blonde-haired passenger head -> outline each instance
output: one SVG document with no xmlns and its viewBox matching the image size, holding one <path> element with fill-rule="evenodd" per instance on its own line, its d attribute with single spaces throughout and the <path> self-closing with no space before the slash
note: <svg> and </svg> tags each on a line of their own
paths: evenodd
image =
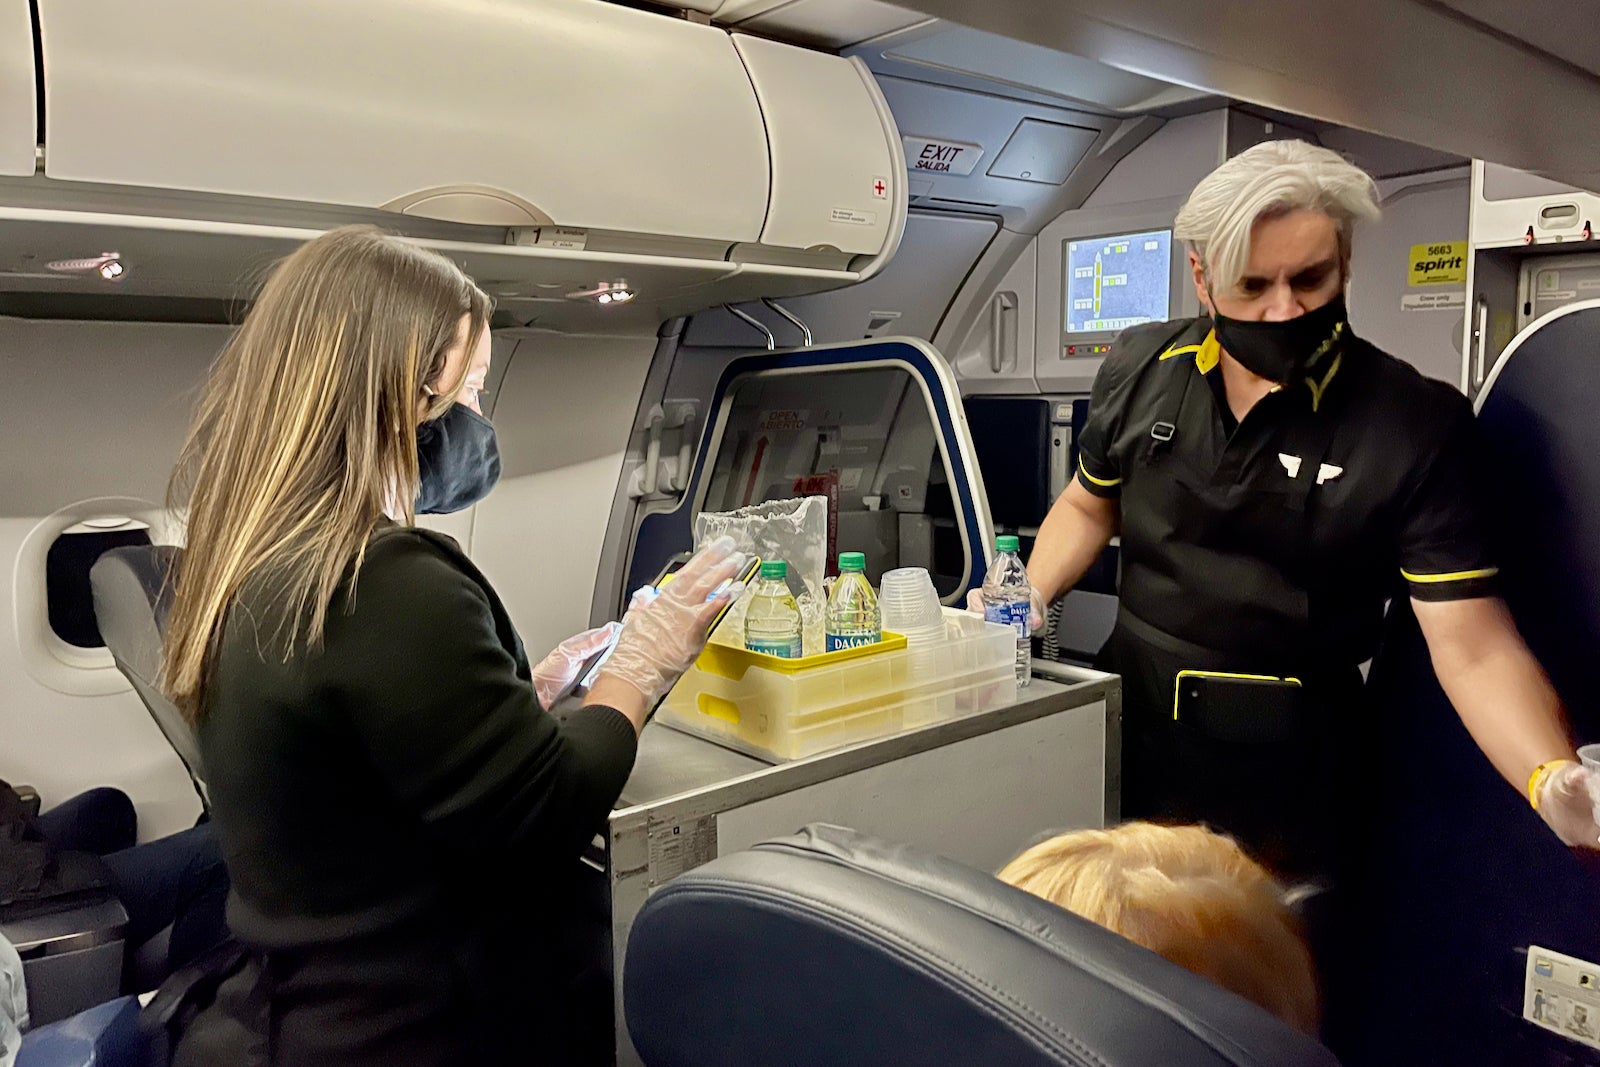
<svg viewBox="0 0 1600 1067">
<path fill-rule="evenodd" d="M 1134 821 L 1111 829 L 1078 831 L 1054 837 L 1025 851 L 999 873 L 1000 879 L 1105 927 L 1255 1003 L 1306 1034 L 1317 1034 L 1320 1011 L 1312 960 L 1298 920 L 1286 904 L 1282 888 L 1230 838 L 1198 826 L 1166 826 Z"/>
</svg>

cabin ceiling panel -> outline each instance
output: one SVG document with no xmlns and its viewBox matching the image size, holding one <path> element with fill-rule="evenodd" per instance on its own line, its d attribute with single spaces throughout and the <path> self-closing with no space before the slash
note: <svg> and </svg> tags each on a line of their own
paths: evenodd
<svg viewBox="0 0 1600 1067">
<path fill-rule="evenodd" d="M 1587 188 L 1600 189 L 1600 140 L 1582 134 L 1600 124 L 1600 78 L 1542 54 L 1498 31 L 1461 17 L 1457 10 L 1421 0 L 1289 0 L 1247 5 L 1217 0 L 1121 0 L 1116 4 L 1075 0 L 915 0 L 918 9 L 930 15 L 1103 62 L 1121 70 L 1408 141 L 1457 155 L 1480 157 Z M 1532 6 L 1542 12 L 1586 6 L 1550 1 Z M 1521 24 L 1523 4 L 1516 4 L 1505 17 Z"/>
</svg>

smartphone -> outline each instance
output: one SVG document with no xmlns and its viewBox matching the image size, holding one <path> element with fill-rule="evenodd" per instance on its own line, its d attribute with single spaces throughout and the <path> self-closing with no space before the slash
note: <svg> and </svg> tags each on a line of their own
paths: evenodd
<svg viewBox="0 0 1600 1067">
<path fill-rule="evenodd" d="M 576 692 L 585 692 L 592 687 L 595 679 L 616 646 L 613 641 L 589 657 L 579 669 L 572 682 L 558 693 L 552 702 L 552 706 Z M 692 554 L 682 553 L 669 560 L 652 584 L 658 591 L 690 560 Z M 760 557 L 751 557 L 737 575 L 721 585 L 712 593 L 712 597 L 732 583 L 738 581 L 749 582 L 759 571 L 761 561 Z M 731 598 L 721 608 L 713 620 L 707 632 L 714 632 L 732 606 Z"/>
<path fill-rule="evenodd" d="M 748 583 L 759 573 L 762 559 L 752 555 L 747 560 L 736 575 L 722 583 L 708 596 L 708 600 L 713 598 L 730 585 L 736 582 Z M 658 591 L 674 577 L 690 558 L 689 554 L 680 554 L 669 561 L 653 584 Z M 708 635 L 714 633 L 733 605 L 733 598 L 725 602 L 712 621 L 707 630 Z"/>
<path fill-rule="evenodd" d="M 598 651 L 590 655 L 580 667 L 571 681 L 557 691 L 546 710 L 553 710 L 570 696 L 576 693 L 584 692 L 591 687 L 598 672 L 615 647 L 614 638 Z"/>
<path fill-rule="evenodd" d="M 1305 723 L 1304 693 L 1299 679 L 1185 670 L 1177 675 L 1174 702 L 1174 720 L 1216 740 L 1244 744 L 1281 744 L 1301 736 Z"/>
</svg>

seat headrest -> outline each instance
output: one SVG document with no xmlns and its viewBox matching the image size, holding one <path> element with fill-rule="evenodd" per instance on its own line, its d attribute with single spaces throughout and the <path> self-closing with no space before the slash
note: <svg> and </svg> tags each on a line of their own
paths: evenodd
<svg viewBox="0 0 1600 1067">
<path fill-rule="evenodd" d="M 168 575 L 181 549 L 166 545 L 136 545 L 112 549 L 102 554 L 91 569 L 90 581 L 95 613 L 102 635 L 113 654 L 129 668 L 152 681 L 159 670 L 162 638 L 171 604 Z"/>
<path fill-rule="evenodd" d="M 171 585 L 167 576 L 180 558 L 182 549 L 168 545 L 124 546 L 104 552 L 89 572 L 95 612 L 101 634 L 119 670 L 125 675 L 186 767 L 204 804 L 207 798 L 198 744 L 192 728 L 156 684 L 161 662 L 162 642 L 171 605 Z"/>
<path fill-rule="evenodd" d="M 772 1061 L 795 1065 L 998 1064 L 1019 1067 L 1093 1064 L 1108 1067 L 1169 1063 L 1192 1065 L 1336 1065 L 1330 1052 L 1255 1005 L 1084 919 L 955 862 L 834 826 L 820 825 L 715 861 L 673 880 L 649 900 L 632 926 L 623 978 L 626 1017 L 632 1041 L 649 1067 L 733 1067 Z"/>
<path fill-rule="evenodd" d="M 1600 642 L 1600 419 L 1600 376 L 1593 372 L 1600 355 L 1600 303 L 1547 319 L 1509 350 L 1481 396 L 1478 420 L 1482 438 L 1479 485 L 1486 498 L 1484 512 L 1495 528 L 1502 591 L 1526 640 L 1562 695 L 1583 740 L 1600 740 L 1600 680 L 1592 666 L 1592 651 Z"/>
</svg>

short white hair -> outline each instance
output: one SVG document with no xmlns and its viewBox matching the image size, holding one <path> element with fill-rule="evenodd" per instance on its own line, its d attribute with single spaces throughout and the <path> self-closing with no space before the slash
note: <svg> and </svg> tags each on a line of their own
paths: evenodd
<svg viewBox="0 0 1600 1067">
<path fill-rule="evenodd" d="M 1376 185 L 1372 177 L 1331 150 L 1297 140 L 1274 140 L 1255 145 L 1219 166 L 1197 185 L 1175 219 L 1174 236 L 1188 243 L 1202 262 L 1208 283 L 1217 290 L 1231 290 L 1240 280 L 1249 261 L 1251 229 L 1258 220 L 1277 217 L 1299 210 L 1318 210 L 1331 218 L 1337 226 L 1342 260 L 1348 262 L 1354 222 L 1379 217 Z"/>
</svg>

